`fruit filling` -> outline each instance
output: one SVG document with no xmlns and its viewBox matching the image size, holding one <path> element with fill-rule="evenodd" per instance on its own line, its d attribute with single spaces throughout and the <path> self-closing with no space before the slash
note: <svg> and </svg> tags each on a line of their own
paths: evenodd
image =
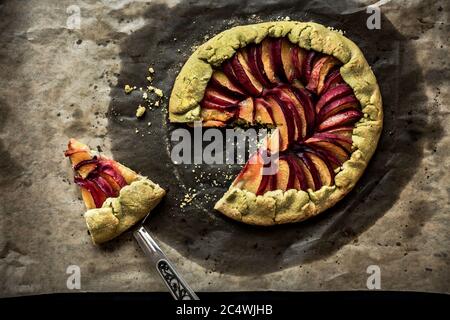
<svg viewBox="0 0 450 320">
<path fill-rule="evenodd" d="M 131 170 L 110 159 L 95 155 L 91 151 L 88 146 L 79 142 L 74 139 L 70 139 L 67 150 L 65 152 L 65 156 L 70 158 L 75 174 L 74 182 L 80 186 L 83 200 L 88 209 L 100 208 L 107 198 L 119 196 L 120 189 L 129 184 L 137 178 L 137 174 Z"/>
<path fill-rule="evenodd" d="M 260 125 L 279 128 L 279 157 L 277 161 L 278 169 L 276 174 L 262 175 L 264 163 L 261 152 L 254 153 L 233 183 L 234 186 L 259 194 L 274 190 L 317 190 L 324 186 L 334 185 L 335 170 L 350 158 L 352 150 L 352 139 L 353 125 L 363 117 L 360 105 L 352 89 L 343 79 L 340 73 L 341 62 L 331 56 L 311 50 L 306 50 L 293 44 L 286 38 L 266 38 L 261 43 L 247 46 L 237 51 L 233 57 L 223 63 L 221 67 L 213 72 L 200 105 L 203 127 L 221 127 L 244 123 L 249 126 Z"/>
</svg>

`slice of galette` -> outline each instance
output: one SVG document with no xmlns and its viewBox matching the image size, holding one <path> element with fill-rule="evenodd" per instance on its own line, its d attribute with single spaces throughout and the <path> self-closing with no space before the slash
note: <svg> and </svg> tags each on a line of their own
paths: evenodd
<svg viewBox="0 0 450 320">
<path fill-rule="evenodd" d="M 164 189 L 147 178 L 138 174 L 125 166 L 113 160 L 100 155 L 93 151 L 86 145 L 74 139 L 70 139 L 65 155 L 70 158 L 75 175 L 74 181 L 81 188 L 81 194 L 87 209 L 84 215 L 89 232 L 94 243 L 98 244 L 108 241 L 121 234 L 147 215 L 161 200 L 166 193 Z"/>
<path fill-rule="evenodd" d="M 339 33 L 316 23 L 307 23 L 292 21 L 283 21 L 241 26 L 224 31 L 199 47 L 186 62 L 175 82 L 169 104 L 169 118 L 170 122 L 187 123 L 202 121 L 204 127 L 263 126 L 277 129 L 277 150 L 270 146 L 252 155 L 225 195 L 216 203 L 215 208 L 229 217 L 249 224 L 268 225 L 299 221 L 315 215 L 329 208 L 345 196 L 354 186 L 364 171 L 376 148 L 382 127 L 383 115 L 380 91 L 373 73 L 359 48 L 350 40 Z M 277 154 L 275 162 L 277 170 L 267 173 L 265 154 Z"/>
</svg>

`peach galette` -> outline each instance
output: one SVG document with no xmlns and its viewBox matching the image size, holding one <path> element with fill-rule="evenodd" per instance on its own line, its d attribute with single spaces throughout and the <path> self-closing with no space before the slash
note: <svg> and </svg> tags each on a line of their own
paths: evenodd
<svg viewBox="0 0 450 320">
<path fill-rule="evenodd" d="M 147 215 L 161 200 L 165 194 L 165 190 L 153 182 L 121 164 L 113 160 L 97 154 L 86 145 L 74 139 L 70 139 L 65 155 L 70 158 L 75 175 L 75 183 L 80 187 L 83 200 L 88 210 L 84 215 L 90 235 L 94 243 L 98 244 L 109 240 L 119 235 Z"/>
<path fill-rule="evenodd" d="M 169 103 L 169 118 L 171 122 L 188 123 L 201 120 L 204 127 L 245 126 L 264 126 L 278 129 L 278 148 L 275 152 L 268 146 L 252 155 L 225 195 L 216 203 L 215 208 L 229 217 L 251 224 L 266 225 L 300 221 L 317 214 L 332 206 L 350 191 L 362 174 L 375 150 L 381 132 L 383 115 L 381 97 L 375 77 L 358 47 L 342 34 L 315 23 L 289 22 L 269 22 L 259 24 L 236 27 L 221 33 L 198 48 L 187 61 L 176 79 Z M 270 174 L 263 173 L 265 162 L 262 155 L 277 152 L 277 171 Z"/>
</svg>

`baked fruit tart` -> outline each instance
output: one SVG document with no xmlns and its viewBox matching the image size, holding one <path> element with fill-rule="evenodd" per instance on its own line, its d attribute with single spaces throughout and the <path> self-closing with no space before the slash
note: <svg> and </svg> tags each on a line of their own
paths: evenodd
<svg viewBox="0 0 450 320">
<path fill-rule="evenodd" d="M 300 221 L 315 215 L 333 206 L 353 188 L 365 169 L 376 148 L 381 131 L 383 115 L 381 97 L 375 76 L 357 45 L 337 31 L 329 29 L 319 24 L 308 22 L 282 21 L 234 27 L 219 34 L 200 46 L 191 56 L 183 67 L 175 81 L 169 104 L 169 121 L 180 123 L 190 123 L 201 120 L 204 127 L 262 126 L 278 128 L 277 172 L 273 174 L 263 174 L 264 160 L 262 154 L 275 151 L 266 146 L 266 150 L 260 149 L 250 158 L 228 190 L 216 204 L 215 209 L 232 218 L 249 224 L 270 225 Z"/>
<path fill-rule="evenodd" d="M 165 190 L 147 178 L 140 175 L 123 165 L 113 160 L 97 154 L 86 145 L 74 139 L 70 139 L 65 155 L 70 158 L 75 175 L 75 183 L 80 187 L 82 197 L 87 209 L 84 215 L 90 235 L 94 243 L 98 244 L 108 241 L 121 234 L 147 215 L 161 200 L 165 194 Z"/>
</svg>

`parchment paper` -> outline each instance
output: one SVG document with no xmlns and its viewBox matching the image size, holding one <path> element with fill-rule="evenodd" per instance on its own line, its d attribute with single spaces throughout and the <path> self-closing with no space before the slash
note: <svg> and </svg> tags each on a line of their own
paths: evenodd
<svg viewBox="0 0 450 320">
<path fill-rule="evenodd" d="M 83 141 L 148 176 L 169 190 L 168 196 L 155 210 L 147 225 L 188 282 L 198 291 L 275 290 L 338 290 L 367 289 L 367 266 L 376 265 L 381 269 L 381 289 L 450 292 L 449 253 L 449 100 L 449 6 L 445 1 L 393 1 L 381 6 L 381 30 L 369 30 L 366 26 L 368 1 L 334 1 L 171 1 L 165 2 L 125 1 L 44 1 L 3 1 L 0 5 L 0 94 L 0 296 L 5 296 L 70 291 L 67 286 L 67 268 L 73 264 L 81 268 L 81 291 L 163 291 L 164 287 L 128 233 L 102 247 L 92 246 L 81 214 L 84 210 L 77 187 L 73 184 L 71 168 L 62 153 L 70 136 Z M 268 228 L 257 228 L 230 221 L 212 210 L 213 203 L 230 185 L 221 176 L 238 172 L 240 166 L 175 166 L 170 160 L 170 132 L 178 126 L 167 125 L 167 98 L 160 108 L 148 111 L 144 119 L 138 121 L 134 115 L 137 105 L 142 102 L 139 90 L 127 96 L 123 90 L 125 83 L 145 87 L 147 66 L 155 68 L 155 84 L 168 96 L 177 73 L 194 48 L 211 36 L 234 25 L 287 18 L 294 20 L 313 20 L 342 30 L 361 47 L 379 82 L 384 102 L 385 126 L 377 152 L 356 188 L 334 208 L 304 223 Z M 197 195 L 187 207 L 179 208 L 186 193 Z M 74 19 L 79 8 L 79 29 Z"/>
</svg>

